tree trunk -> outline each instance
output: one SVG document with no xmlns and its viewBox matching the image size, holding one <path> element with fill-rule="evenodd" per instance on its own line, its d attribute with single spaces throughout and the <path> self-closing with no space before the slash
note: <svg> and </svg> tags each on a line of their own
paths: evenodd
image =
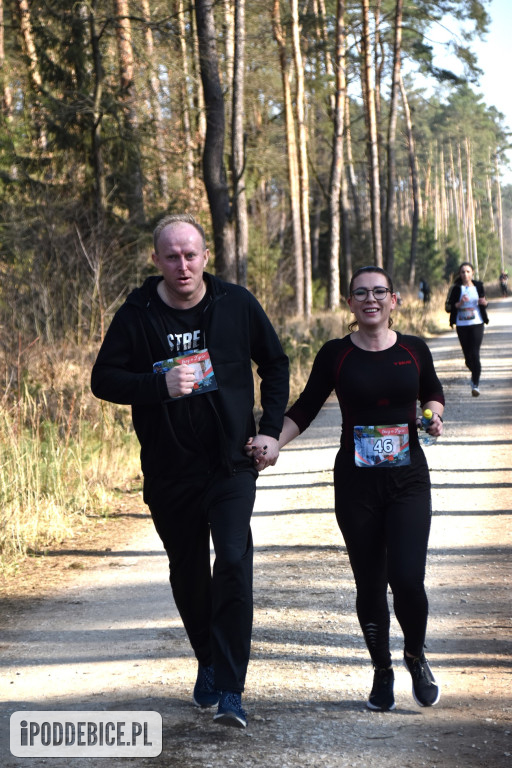
<svg viewBox="0 0 512 768">
<path fill-rule="evenodd" d="M 192 137 L 191 106 L 189 98 L 188 86 L 189 80 L 189 71 L 185 21 L 183 5 L 183 0 L 178 0 L 177 6 L 177 10 L 181 64 L 183 78 L 181 88 L 182 116 L 185 145 L 185 173 L 187 186 L 190 191 L 194 191 L 196 185 L 195 176 L 194 147 L 194 142 Z"/>
<path fill-rule="evenodd" d="M 378 149 L 378 138 L 375 97 L 375 90 L 372 83 L 372 76 L 371 72 L 372 66 L 369 18 L 369 0 L 362 0 L 363 22 L 362 42 L 363 64 L 363 80 L 365 96 L 365 112 L 367 127 L 371 213 L 372 236 L 375 266 L 383 267 L 381 227 L 380 184 L 380 175 Z"/>
<path fill-rule="evenodd" d="M 104 221 L 107 199 L 106 184 L 101 135 L 102 129 L 102 100 L 104 75 L 99 38 L 96 26 L 97 0 L 93 0 L 89 5 L 89 24 L 92 53 L 94 77 L 93 108 L 93 122 L 91 130 L 92 164 L 94 171 L 95 207 L 99 239 L 103 230 Z"/>
<path fill-rule="evenodd" d="M 234 64 L 235 54 L 235 22 L 235 15 L 237 11 L 238 0 L 223 0 L 224 12 L 224 55 L 223 57 L 225 74 L 223 80 L 223 86 L 224 94 L 227 96 L 233 84 L 235 62 Z M 231 105 L 228 97 L 226 107 L 228 122 L 232 121 L 232 116 L 229 112 Z M 245 14 L 245 8 L 243 12 Z"/>
<path fill-rule="evenodd" d="M 385 226 L 385 265 L 389 274 L 393 274 L 394 262 L 394 240 L 396 221 L 396 212 L 395 208 L 396 202 L 396 131 L 398 98 L 400 87 L 399 83 L 401 67 L 402 15 L 403 0 L 396 0 L 395 13 L 395 21 L 392 82 L 390 102 L 390 109 L 388 129 L 388 154 L 386 215 Z"/>
<path fill-rule="evenodd" d="M 346 162 L 348 173 L 348 179 L 356 230 L 360 232 L 362 231 L 361 209 L 357 184 L 357 179 L 354 166 L 352 147 L 350 108 L 350 99 L 347 94 L 345 101 L 344 126 L 345 136 Z"/>
<path fill-rule="evenodd" d="M 462 157 L 460 144 L 457 145 L 458 161 L 459 193 L 460 197 L 460 205 L 462 229 L 464 237 L 464 260 L 470 261 L 470 246 L 468 238 L 467 216 L 466 211 L 466 199 L 464 193 L 464 182 L 462 168 Z"/>
<path fill-rule="evenodd" d="M 479 264 L 476 234 L 475 211 L 475 203 L 473 193 L 473 168 L 471 154 L 471 145 L 469 139 L 465 138 L 467 169 L 467 203 L 469 240 L 471 244 L 472 258 L 468 259 L 472 262 L 475 272 L 476 278 L 479 279 Z"/>
<path fill-rule="evenodd" d="M 504 247 L 503 230 L 503 219 L 502 200 L 500 178 L 498 156 L 496 153 L 495 158 L 495 171 L 497 194 L 496 198 L 497 200 L 497 224 L 500 248 L 500 256 L 501 272 L 505 271 Z"/>
<path fill-rule="evenodd" d="M 292 236 L 292 244 L 295 262 L 295 312 L 299 315 L 304 314 L 304 265 L 302 247 L 302 231 L 300 211 L 300 189 L 296 137 L 290 83 L 290 76 L 287 57 L 285 36 L 281 25 L 279 0 L 274 0 L 272 16 L 273 32 L 278 45 L 284 102 L 286 139 L 290 193 Z"/>
<path fill-rule="evenodd" d="M 452 186 L 453 202 L 454 213 L 457 230 L 457 240 L 460 254 L 463 252 L 463 246 L 461 228 L 461 209 L 460 196 L 457 189 L 457 179 L 454 162 L 452 145 L 450 142 L 450 169 Z"/>
<path fill-rule="evenodd" d="M 151 107 L 151 116 L 155 130 L 154 134 L 157 153 L 157 166 L 156 173 L 158 181 L 160 197 L 166 200 L 168 196 L 168 177 L 166 163 L 164 135 L 162 123 L 162 115 L 160 105 L 160 84 L 154 64 L 155 59 L 153 34 L 151 26 L 151 16 L 149 0 L 141 0 L 142 10 L 142 14 L 144 21 L 144 34 L 146 49 L 146 56 L 148 64 L 148 76 L 149 100 Z"/>
<path fill-rule="evenodd" d="M 302 247 L 304 267 L 304 313 L 307 318 L 311 315 L 312 307 L 312 277 L 309 209 L 309 178 L 307 144 L 306 110 L 305 103 L 304 68 L 300 42 L 300 35 L 298 5 L 298 0 L 290 0 L 292 31 L 292 44 L 296 78 L 296 112 L 298 132 L 298 145 L 301 223 L 302 233 Z"/>
<path fill-rule="evenodd" d="M 3 0 L 0 0 L 0 97 L 1 113 L 6 120 L 11 120 L 12 114 L 12 94 L 11 89 L 7 81 L 5 63 L 4 29 L 4 7 Z"/>
<path fill-rule="evenodd" d="M 137 134 L 137 114 L 135 108 L 134 62 L 128 0 L 114 0 L 115 11 L 117 16 L 116 33 L 119 63 L 121 103 L 123 108 L 125 138 L 127 146 L 127 165 L 125 169 L 125 177 L 126 199 L 130 220 L 137 225 L 141 225 L 145 219 L 144 210 L 142 173 Z"/>
<path fill-rule="evenodd" d="M 34 96 L 31 110 L 37 135 L 37 142 L 39 149 L 45 150 L 47 146 L 47 139 L 41 107 L 39 99 L 42 89 L 42 78 L 40 72 L 34 40 L 28 0 L 16 0 L 20 23 L 20 26 L 23 42 L 24 51 L 28 61 L 30 83 Z"/>
<path fill-rule="evenodd" d="M 219 74 L 218 58 L 216 44 L 216 33 L 213 9 L 213 0 L 196 0 L 195 7 L 199 48 L 199 60 L 206 112 L 206 133 L 203 157 L 203 175 L 210 208 L 214 237 L 216 274 L 224 280 L 236 282 L 236 265 L 235 236 L 224 159 L 225 116 L 223 94 Z"/>
<path fill-rule="evenodd" d="M 344 0 L 337 0 L 335 50 L 335 97 L 332 157 L 329 190 L 329 212 L 328 293 L 328 309 L 333 310 L 338 309 L 340 304 L 340 233 L 341 221 L 340 194 L 342 177 L 344 173 L 343 162 L 344 158 L 343 141 L 346 88 L 345 65 L 345 34 L 344 21 L 345 5 Z"/>
<path fill-rule="evenodd" d="M 247 286 L 248 228 L 248 220 L 244 173 L 245 165 L 244 118 L 244 83 L 245 61 L 245 0 L 236 0 L 234 29 L 235 39 L 234 43 L 232 125 L 232 164 L 233 196 L 236 227 L 236 255 L 237 277 L 238 283 Z"/>
<path fill-rule="evenodd" d="M 417 246 L 419 225 L 419 188 L 418 173 L 413 129 L 409 105 L 401 72 L 399 74 L 399 83 L 403 105 L 407 137 L 413 204 L 411 228 L 410 256 L 409 265 L 409 286 L 411 290 L 414 286 L 415 282 Z"/>
</svg>

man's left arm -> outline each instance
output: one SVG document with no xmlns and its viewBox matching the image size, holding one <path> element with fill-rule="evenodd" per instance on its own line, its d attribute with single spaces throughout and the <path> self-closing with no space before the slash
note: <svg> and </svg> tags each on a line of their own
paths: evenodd
<svg viewBox="0 0 512 768">
<path fill-rule="evenodd" d="M 257 372 L 260 378 L 260 395 L 262 414 L 259 422 L 258 435 L 254 436 L 248 445 L 248 451 L 253 455 L 256 468 L 261 469 L 276 463 L 279 453 L 278 440 L 283 424 L 284 414 L 287 407 L 289 395 L 289 363 L 273 326 L 261 307 L 257 304 L 255 328 L 253 330 L 252 358 L 257 365 Z"/>
</svg>

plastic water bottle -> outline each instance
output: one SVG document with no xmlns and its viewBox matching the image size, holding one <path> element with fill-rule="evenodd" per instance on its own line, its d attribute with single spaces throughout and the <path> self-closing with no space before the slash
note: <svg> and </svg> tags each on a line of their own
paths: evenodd
<svg viewBox="0 0 512 768">
<path fill-rule="evenodd" d="M 419 441 L 422 446 L 429 446 L 435 443 L 437 438 L 428 433 L 427 430 L 431 422 L 433 415 L 432 411 L 429 409 L 424 409 L 421 419 L 421 425 L 418 429 L 418 437 Z"/>
</svg>

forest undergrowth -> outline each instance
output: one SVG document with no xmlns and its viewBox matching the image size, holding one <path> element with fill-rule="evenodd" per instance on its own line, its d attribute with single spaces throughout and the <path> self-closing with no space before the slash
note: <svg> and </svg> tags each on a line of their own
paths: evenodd
<svg viewBox="0 0 512 768">
<path fill-rule="evenodd" d="M 13 573 L 24 558 L 41 554 L 65 539 L 73 538 L 108 516 L 118 497 L 141 488 L 138 442 L 131 428 L 130 408 L 99 401 L 92 395 L 89 385 L 90 372 L 99 344 L 78 346 L 70 343 L 43 344 L 38 340 L 29 340 L 25 345 L 20 338 L 17 350 L 9 354 L 3 344 L 4 393 L 0 406 L 0 572 Z M 309 320 L 289 318 L 273 320 L 290 360 L 290 399 L 294 400 L 305 384 L 316 352 L 327 339 L 345 335 L 351 316 L 346 305 L 338 313 L 316 312 Z M 446 327 L 444 308 L 445 291 L 433 292 L 431 303 L 426 307 L 415 297 L 406 297 L 394 316 L 394 327 L 403 332 L 427 337 Z M 257 377 L 255 373 L 256 411 L 259 407 Z"/>
</svg>

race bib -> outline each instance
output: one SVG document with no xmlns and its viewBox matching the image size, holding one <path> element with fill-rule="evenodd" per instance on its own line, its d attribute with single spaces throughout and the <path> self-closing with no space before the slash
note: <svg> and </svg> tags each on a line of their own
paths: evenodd
<svg viewBox="0 0 512 768">
<path fill-rule="evenodd" d="M 209 353 L 207 349 L 203 349 L 198 351 L 153 363 L 153 372 L 159 374 L 164 374 L 172 368 L 178 365 L 187 365 L 193 368 L 195 382 L 194 380 L 193 390 L 190 394 L 181 396 L 180 399 L 219 389 L 218 387 Z"/>
<path fill-rule="evenodd" d="M 410 464 L 409 437 L 408 424 L 399 424 L 397 425 L 363 426 L 354 426 L 355 466 L 364 467 L 389 466 L 405 466 Z"/>
<path fill-rule="evenodd" d="M 467 310 L 459 310 L 459 321 L 465 322 L 467 321 L 471 321 L 475 319 L 475 311 L 471 309 Z"/>
</svg>

